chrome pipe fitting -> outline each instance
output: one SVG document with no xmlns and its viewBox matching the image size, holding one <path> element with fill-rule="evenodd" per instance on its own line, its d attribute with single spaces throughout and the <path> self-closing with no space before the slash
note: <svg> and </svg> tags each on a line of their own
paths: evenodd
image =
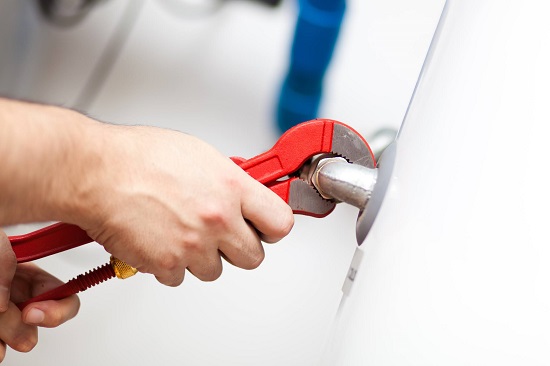
<svg viewBox="0 0 550 366">
<path fill-rule="evenodd" d="M 328 158 L 320 161 L 312 177 L 312 183 L 324 198 L 332 198 L 349 204 L 361 209 L 365 207 L 369 200 L 375 185 L 377 176 L 377 170 L 358 165 L 348 163 L 345 159 L 337 158 Z"/>
<path fill-rule="evenodd" d="M 312 162 L 311 166 L 303 177 L 305 179 L 316 188 L 323 198 L 345 202 L 360 209 L 364 209 L 371 195 L 375 185 L 377 176 L 377 169 L 373 169 L 355 164 L 348 163 L 344 158 L 331 156 L 320 156 Z"/>
</svg>

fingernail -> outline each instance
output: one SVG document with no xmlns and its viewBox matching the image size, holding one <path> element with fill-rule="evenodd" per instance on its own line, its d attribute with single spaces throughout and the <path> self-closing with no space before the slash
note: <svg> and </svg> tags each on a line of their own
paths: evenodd
<svg viewBox="0 0 550 366">
<path fill-rule="evenodd" d="M 9 288 L 8 288 L 4 286 L 0 286 L 0 312 L 4 312 L 8 309 L 9 303 L 9 296 L 10 292 Z"/>
<path fill-rule="evenodd" d="M 45 317 L 45 313 L 39 309 L 35 308 L 33 308 L 27 313 L 26 317 L 26 321 L 28 324 L 37 325 L 41 324 L 44 321 Z"/>
</svg>

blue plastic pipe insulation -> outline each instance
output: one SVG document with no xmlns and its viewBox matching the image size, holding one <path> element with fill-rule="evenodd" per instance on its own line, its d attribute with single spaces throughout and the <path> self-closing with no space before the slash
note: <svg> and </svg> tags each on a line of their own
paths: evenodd
<svg viewBox="0 0 550 366">
<path fill-rule="evenodd" d="M 277 108 L 277 125 L 282 133 L 291 127 L 301 122 L 316 118 L 322 96 L 324 76 L 332 58 L 333 52 L 336 45 L 346 6 L 345 0 L 298 0 L 299 10 L 291 52 L 289 67 L 280 92 Z"/>
</svg>

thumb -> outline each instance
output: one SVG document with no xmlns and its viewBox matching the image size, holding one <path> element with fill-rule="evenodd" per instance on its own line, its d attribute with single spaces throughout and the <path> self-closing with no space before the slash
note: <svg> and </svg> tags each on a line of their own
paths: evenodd
<svg viewBox="0 0 550 366">
<path fill-rule="evenodd" d="M 17 261 L 9 240 L 5 233 L 0 228 L 0 313 L 4 312 L 8 309 L 10 298 L 10 293 L 11 283 L 14 276 L 17 264 Z"/>
</svg>

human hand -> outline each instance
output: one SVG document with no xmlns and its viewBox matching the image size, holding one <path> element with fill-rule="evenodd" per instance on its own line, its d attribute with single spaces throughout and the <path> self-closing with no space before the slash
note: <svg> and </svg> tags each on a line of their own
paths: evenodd
<svg viewBox="0 0 550 366">
<path fill-rule="evenodd" d="M 97 126 L 95 141 L 101 141 L 99 162 L 88 164 L 86 176 L 80 178 L 82 203 L 70 218 L 109 252 L 142 272 L 153 273 L 162 284 L 176 286 L 182 282 L 186 268 L 199 279 L 209 281 L 217 279 L 222 271 L 222 256 L 233 265 L 247 269 L 254 269 L 263 261 L 264 253 L 260 238 L 272 244 L 288 234 L 293 224 L 292 209 L 270 190 L 252 178 L 229 159 L 201 140 L 178 132 L 155 128 L 102 125 Z"/>
<path fill-rule="evenodd" d="M 76 315 L 80 305 L 78 297 L 74 295 L 59 301 L 49 301 L 37 302 L 29 305 L 21 312 L 15 304 L 28 299 L 62 284 L 62 282 L 35 265 L 30 263 L 16 265 L 16 259 L 8 239 L 4 232 L 0 230 L 0 363 L 4 360 L 7 345 L 18 352 L 30 352 L 38 342 L 38 333 L 37 326 L 48 327 L 57 327 Z"/>
<path fill-rule="evenodd" d="M 201 280 L 215 280 L 222 272 L 221 255 L 238 267 L 250 269 L 257 267 L 265 255 L 259 238 L 267 242 L 276 242 L 291 231 L 293 216 L 290 207 L 274 193 L 256 181 L 230 160 L 201 140 L 178 132 L 149 127 L 119 126 L 100 123 L 78 113 L 67 109 L 0 98 L 0 154 L 3 158 L 0 174 L 0 226 L 23 222 L 62 221 L 79 226 L 115 256 L 143 272 L 153 273 L 161 283 L 174 286 L 182 282 L 186 268 Z"/>
</svg>

